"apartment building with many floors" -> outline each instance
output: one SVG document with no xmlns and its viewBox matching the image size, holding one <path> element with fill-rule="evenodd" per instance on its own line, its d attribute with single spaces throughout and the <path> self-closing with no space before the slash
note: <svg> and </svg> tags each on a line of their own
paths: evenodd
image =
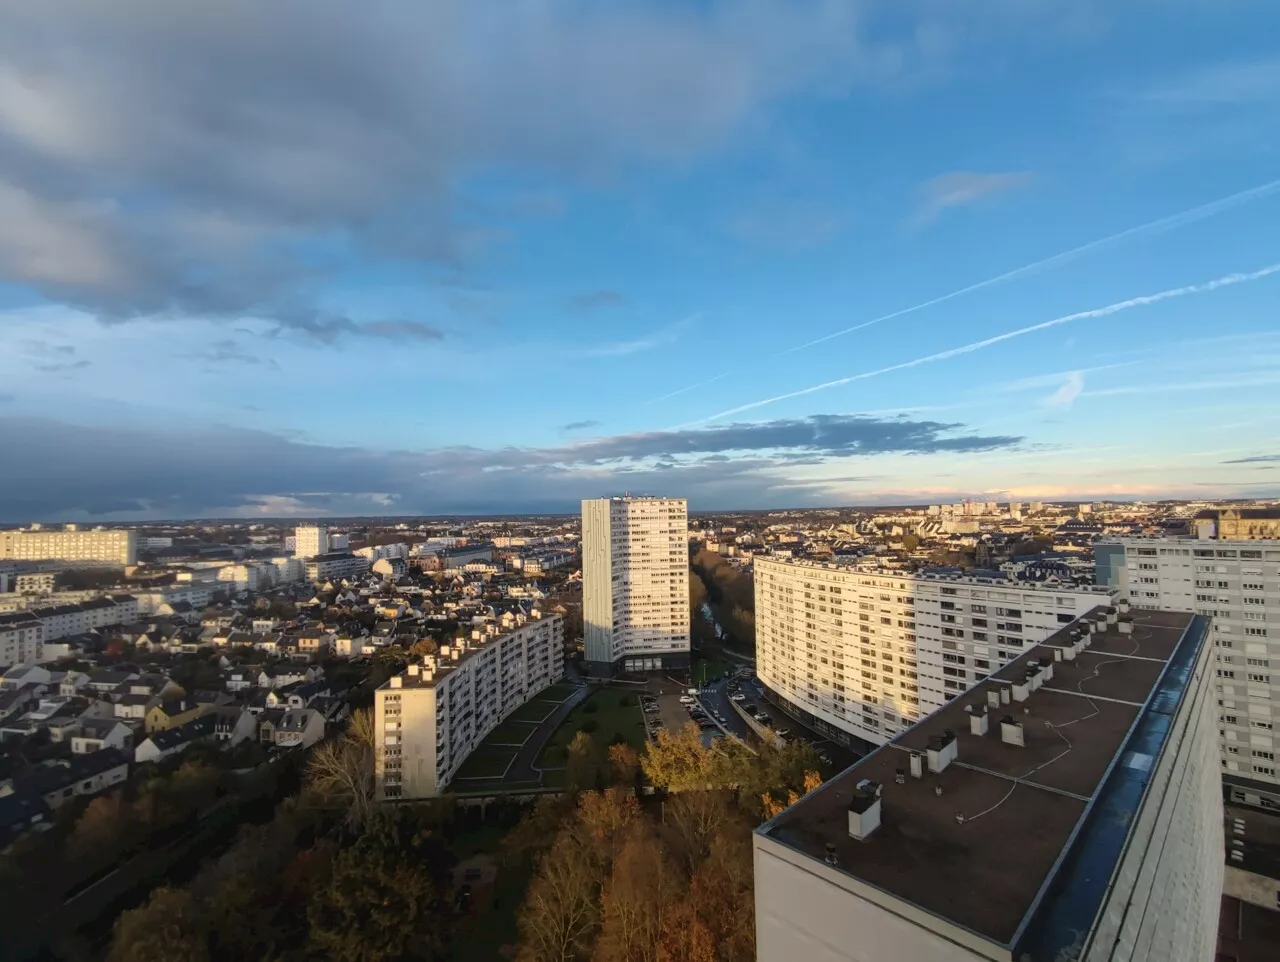
<svg viewBox="0 0 1280 962">
<path fill-rule="evenodd" d="M 585 658 L 589 672 L 599 675 L 610 675 L 614 670 L 641 671 L 687 667 L 689 663 L 690 633 L 687 500 L 683 499 L 626 496 L 582 501 L 583 606 Z"/>
<path fill-rule="evenodd" d="M 1212 618 L 1222 767 L 1226 782 L 1260 790 L 1280 803 L 1280 747 L 1276 733 L 1280 726 L 1280 540 L 1187 538 L 1116 538 L 1096 543 L 1097 580 L 1117 587 L 1137 608 L 1200 613 Z"/>
<path fill-rule="evenodd" d="M 759 557 L 754 564 L 757 673 L 770 692 L 817 729 L 856 748 L 883 743 L 1078 616 L 1113 599 L 1106 588 L 1016 582 L 998 578 L 933 573 L 915 574 L 875 567 Z"/>
<path fill-rule="evenodd" d="M 0 559 L 20 561 L 58 561 L 81 564 L 91 563 L 124 566 L 137 564 L 137 532 L 132 529 L 86 529 L 72 523 L 59 530 L 34 529 L 30 530 L 0 531 Z"/>
<path fill-rule="evenodd" d="M 1186 613 L 1133 610 L 1123 603 L 1094 611 L 1023 651 L 1020 656 L 755 830 L 753 841 L 758 962 L 981 962 L 1208 962 L 1214 955 L 1223 880 L 1222 807 L 1216 752 L 1213 659 L 1207 618 Z"/>
<path fill-rule="evenodd" d="M 376 797 L 385 801 L 432 798 L 447 790 L 466 758 L 499 723 L 538 692 L 562 678 L 564 633 L 562 616 L 534 611 L 528 617 L 507 615 L 502 622 L 472 631 L 472 637 L 440 648 L 438 656 L 428 656 L 374 691 Z"/>
</svg>

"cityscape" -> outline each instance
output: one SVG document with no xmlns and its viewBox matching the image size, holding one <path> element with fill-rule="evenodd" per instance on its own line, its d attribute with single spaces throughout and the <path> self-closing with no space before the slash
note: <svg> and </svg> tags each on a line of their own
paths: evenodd
<svg viewBox="0 0 1280 962">
<path fill-rule="evenodd" d="M 1273 1 L 1017 0 L 433 0 L 43 1 L 0 7 L 0 962 L 1280 962 L 1280 154 L 1280 6 Z"/>
</svg>

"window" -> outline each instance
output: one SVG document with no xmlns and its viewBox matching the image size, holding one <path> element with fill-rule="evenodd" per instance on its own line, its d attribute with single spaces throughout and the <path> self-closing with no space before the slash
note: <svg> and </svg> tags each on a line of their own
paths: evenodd
<svg viewBox="0 0 1280 962">
<path fill-rule="evenodd" d="M 1261 684 L 1270 684 L 1271 680 L 1269 674 L 1253 673 L 1248 673 L 1248 680 L 1251 682 Z"/>
<path fill-rule="evenodd" d="M 1266 628 L 1250 627 L 1245 627 L 1245 634 L 1249 636 L 1264 637 L 1268 634 Z"/>
</svg>

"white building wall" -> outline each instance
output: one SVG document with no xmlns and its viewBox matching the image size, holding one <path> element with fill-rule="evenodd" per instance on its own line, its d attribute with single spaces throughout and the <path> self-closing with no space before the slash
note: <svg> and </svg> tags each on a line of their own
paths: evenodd
<svg viewBox="0 0 1280 962">
<path fill-rule="evenodd" d="M 637 498 L 583 500 L 584 623 L 587 627 L 586 660 L 600 664 L 621 661 L 624 671 L 660 668 L 672 656 L 687 657 L 690 647 L 690 616 L 688 602 L 688 534 L 687 501 L 683 499 Z"/>
<path fill-rule="evenodd" d="M 49 560 L 86 563 L 90 562 L 114 565 L 134 565 L 137 560 L 137 533 L 134 529 L 82 530 L 73 525 L 63 530 L 0 531 L 0 559 L 27 560 L 34 561 Z"/>
<path fill-rule="evenodd" d="M 1117 569 L 1121 588 L 1135 607 L 1177 611 L 1192 611 L 1213 617 L 1213 641 L 1217 659 L 1215 673 L 1220 710 L 1218 722 L 1223 773 L 1280 786 L 1277 733 L 1280 728 L 1280 540 L 1225 541 L 1189 538 L 1154 539 L 1126 538 L 1105 541 L 1124 547 L 1124 564 Z"/>
<path fill-rule="evenodd" d="M 328 532 L 326 528 L 321 526 L 300 526 L 295 529 L 295 557 L 299 559 L 308 559 L 328 552 L 329 548 Z"/>
<path fill-rule="evenodd" d="M 1110 602 L 1112 594 L 1105 589 L 1056 587 L 958 577 L 936 578 L 885 570 L 760 558 L 755 563 L 757 675 L 774 691 L 827 724 L 874 744 L 880 744 L 1014 658 L 1084 612 Z"/>
</svg>

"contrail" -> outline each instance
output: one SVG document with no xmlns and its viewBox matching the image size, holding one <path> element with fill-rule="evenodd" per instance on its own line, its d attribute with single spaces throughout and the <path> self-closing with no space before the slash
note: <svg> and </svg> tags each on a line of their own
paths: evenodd
<svg viewBox="0 0 1280 962">
<path fill-rule="evenodd" d="M 1269 182 L 1190 209 L 1149 222 L 1076 247 L 926 301 L 858 324 L 788 349 L 783 354 L 793 353 L 898 317 L 904 316 L 990 286 L 1070 260 L 1087 252 L 1113 244 L 1135 235 L 1172 229 L 1209 217 L 1243 203 L 1264 197 L 1280 189 L 1280 179 Z"/>
<path fill-rule="evenodd" d="M 1256 280 L 1280 272 L 1280 262 L 1249 273 L 1234 273 L 1207 282 L 1170 289 L 1147 295 L 1132 298 L 1102 307 L 1070 314 L 970 343 L 965 345 L 875 370 L 845 377 L 729 409 L 682 427 L 713 421 L 789 399 L 815 393 L 854 382 L 974 352 L 1004 341 L 1079 320 L 1108 316 L 1136 307 L 1145 306 L 1189 295 L 1211 292 L 1220 288 Z"/>
<path fill-rule="evenodd" d="M 674 397 L 705 386 L 728 377 L 730 372 L 727 372 L 697 383 L 671 392 L 645 402 L 645 406 L 667 400 Z"/>
</svg>

